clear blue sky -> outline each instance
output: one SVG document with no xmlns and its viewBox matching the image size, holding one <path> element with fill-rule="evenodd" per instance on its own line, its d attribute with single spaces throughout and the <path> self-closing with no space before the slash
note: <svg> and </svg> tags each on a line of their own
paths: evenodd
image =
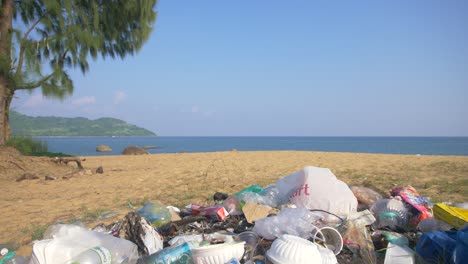
<svg viewBox="0 0 468 264">
<path fill-rule="evenodd" d="M 468 1 L 262 1 L 194 1 L 160 0 L 157 7 L 158 19 L 150 39 L 137 55 L 123 60 L 101 60 L 91 63 L 91 70 L 84 76 L 78 71 L 70 71 L 75 84 L 75 94 L 63 101 L 42 98 L 39 91 L 30 94 L 20 93 L 13 103 L 13 109 L 29 115 L 81 116 L 90 118 L 113 117 L 147 128 L 162 136 L 425 136 L 468 136 Z"/>
</svg>

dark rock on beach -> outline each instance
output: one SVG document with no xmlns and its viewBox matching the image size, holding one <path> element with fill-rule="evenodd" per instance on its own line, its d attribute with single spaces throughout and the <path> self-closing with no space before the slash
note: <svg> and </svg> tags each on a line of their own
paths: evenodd
<svg viewBox="0 0 468 264">
<path fill-rule="evenodd" d="M 103 167 L 101 166 L 96 169 L 96 173 L 102 174 L 103 173 L 104 173 Z"/>
<path fill-rule="evenodd" d="M 150 154 L 144 149 L 139 147 L 133 146 L 129 146 L 125 148 L 121 154 L 124 155 L 135 155 Z"/>
</svg>

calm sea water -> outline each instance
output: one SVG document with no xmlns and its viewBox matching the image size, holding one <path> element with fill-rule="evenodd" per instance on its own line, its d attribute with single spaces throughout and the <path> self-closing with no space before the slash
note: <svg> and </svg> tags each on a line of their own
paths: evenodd
<svg viewBox="0 0 468 264">
<path fill-rule="evenodd" d="M 48 144 L 49 152 L 59 152 L 76 155 L 116 155 L 121 153 L 125 147 L 130 145 L 141 146 L 154 146 L 158 148 L 147 150 L 151 153 L 205 152 L 226 151 L 234 149 L 241 151 L 259 151 L 282 150 L 315 151 L 338 152 L 376 153 L 397 154 L 445 155 L 459 155 L 468 156 L 468 137 L 114 137 L 36 137 Z M 96 146 L 103 144 L 110 146 L 113 151 L 106 153 L 95 152 Z"/>
</svg>

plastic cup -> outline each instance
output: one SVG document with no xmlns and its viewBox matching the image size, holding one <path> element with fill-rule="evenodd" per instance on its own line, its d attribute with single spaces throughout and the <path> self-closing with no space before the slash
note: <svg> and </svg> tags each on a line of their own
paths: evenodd
<svg viewBox="0 0 468 264">
<path fill-rule="evenodd" d="M 258 239 L 259 239 L 258 235 L 254 232 L 250 231 L 246 231 L 241 233 L 237 236 L 238 240 L 244 241 L 247 244 L 245 244 L 247 251 L 249 254 L 249 259 L 253 259 L 255 250 L 258 244 Z"/>
<path fill-rule="evenodd" d="M 326 248 L 330 249 L 336 256 L 340 253 L 343 248 L 343 240 L 341 234 L 335 229 L 331 227 L 322 227 L 324 228 L 320 228 L 318 233 L 323 237 L 314 236 L 313 240 L 316 244 L 322 242 Z"/>
</svg>

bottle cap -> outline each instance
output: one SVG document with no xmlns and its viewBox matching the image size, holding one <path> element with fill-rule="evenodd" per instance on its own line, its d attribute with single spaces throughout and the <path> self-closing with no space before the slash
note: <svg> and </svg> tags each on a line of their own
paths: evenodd
<svg viewBox="0 0 468 264">
<path fill-rule="evenodd" d="M 6 255 L 9 251 L 7 248 L 2 248 L 0 251 L 0 255 L 2 256 Z"/>
</svg>

